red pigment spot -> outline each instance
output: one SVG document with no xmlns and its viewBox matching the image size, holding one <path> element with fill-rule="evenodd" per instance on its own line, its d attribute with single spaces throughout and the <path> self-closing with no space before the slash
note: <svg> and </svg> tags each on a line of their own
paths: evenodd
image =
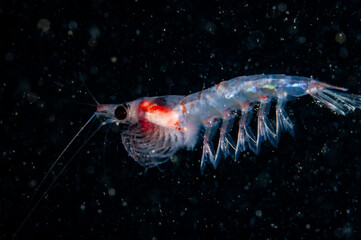
<svg viewBox="0 0 361 240">
<path fill-rule="evenodd" d="M 231 113 L 230 110 L 230 108 L 227 108 L 224 112 L 224 117 L 229 117 Z"/>
<path fill-rule="evenodd" d="M 216 85 L 216 90 L 218 90 L 218 88 L 224 83 L 222 82 L 221 82 Z"/>
<path fill-rule="evenodd" d="M 104 106 L 103 104 L 100 104 L 96 106 L 97 108 L 97 112 L 99 112 L 103 110 Z"/>
<path fill-rule="evenodd" d="M 199 92 L 198 95 L 199 101 L 201 98 L 201 97 L 203 90 Z"/>
<path fill-rule="evenodd" d="M 179 123 L 177 115 L 174 113 L 172 109 L 166 106 L 164 106 L 158 105 L 153 102 L 149 101 L 144 101 L 139 104 L 139 109 L 138 116 L 142 131 L 147 131 L 151 130 L 159 125 L 159 126 L 174 127 L 177 129 L 179 128 Z"/>
<path fill-rule="evenodd" d="M 265 96 L 261 96 L 262 101 L 263 100 L 266 100 L 268 98 Z"/>
<path fill-rule="evenodd" d="M 184 104 L 181 104 L 182 108 L 182 113 L 186 113 L 187 111 L 187 110 Z"/>
<path fill-rule="evenodd" d="M 154 124 L 153 124 L 150 122 L 146 120 L 141 120 L 139 121 L 140 129 L 144 132 L 146 132 L 154 129 L 155 128 Z"/>
<path fill-rule="evenodd" d="M 152 103 L 148 101 L 142 101 L 140 104 L 140 109 L 144 112 L 146 112 L 147 111 L 149 107 Z"/>
<path fill-rule="evenodd" d="M 164 113 L 168 113 L 172 110 L 166 107 L 157 105 L 152 103 L 148 101 L 144 101 L 140 103 L 140 107 L 143 112 L 155 113 L 159 112 Z"/>
<path fill-rule="evenodd" d="M 171 109 L 164 107 L 165 106 L 152 105 L 152 106 L 148 108 L 148 112 L 150 113 L 154 113 L 159 112 L 166 113 L 171 112 Z"/>
</svg>

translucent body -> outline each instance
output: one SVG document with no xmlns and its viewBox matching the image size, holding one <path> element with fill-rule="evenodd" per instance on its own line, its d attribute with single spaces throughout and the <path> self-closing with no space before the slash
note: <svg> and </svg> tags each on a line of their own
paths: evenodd
<svg viewBox="0 0 361 240">
<path fill-rule="evenodd" d="M 276 147 L 281 132 L 286 131 L 293 134 L 293 125 L 284 109 L 285 105 L 288 100 L 310 94 L 314 98 L 336 112 L 344 115 L 349 112 L 361 107 L 361 96 L 344 93 L 347 89 L 330 85 L 305 77 L 278 75 L 257 75 L 238 77 L 218 84 L 202 91 L 185 96 L 166 96 L 141 98 L 123 105 L 110 104 L 99 105 L 96 115 L 106 117 L 108 122 L 115 122 L 122 125 L 122 142 L 131 157 L 141 165 L 148 168 L 156 166 L 168 160 L 175 152 L 181 148 L 193 149 L 199 138 L 203 133 L 203 150 L 201 162 L 201 172 L 209 162 L 216 168 L 220 160 L 227 157 L 231 153 L 230 148 L 235 149 L 234 157 L 238 158 L 240 153 L 249 148 L 257 154 L 260 150 L 261 143 L 268 140 Z M 257 134 L 255 135 L 249 126 L 249 122 L 255 105 L 259 105 L 257 113 Z M 267 116 L 272 102 L 276 102 L 276 126 L 272 126 Z M 229 133 L 237 116 L 239 116 L 237 140 L 235 144 Z M 113 113 L 119 105 L 128 112 L 121 119 L 117 119 Z M 214 133 L 219 129 L 219 140 L 217 150 L 213 148 L 212 140 Z"/>
</svg>

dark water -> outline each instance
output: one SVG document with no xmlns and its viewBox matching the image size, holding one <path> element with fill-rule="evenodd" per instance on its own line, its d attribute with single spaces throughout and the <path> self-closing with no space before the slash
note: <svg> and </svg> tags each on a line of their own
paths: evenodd
<svg viewBox="0 0 361 240">
<path fill-rule="evenodd" d="M 280 73 L 313 77 L 326 82 L 346 87 L 355 93 L 361 93 L 361 5 L 360 1 L 314 1 L 293 3 L 278 1 L 170 1 L 160 4 L 149 1 L 109 1 L 95 0 L 82 4 L 71 1 L 39 1 L 35 3 L 12 0 L 0 4 L 1 30 L 1 96 L 0 227 L 0 239 L 9 239 L 19 226 L 36 201 L 29 201 L 53 161 L 96 108 L 78 103 L 94 103 L 78 76 L 83 76 L 89 88 L 100 103 L 120 103 L 145 96 L 192 93 L 235 76 L 263 73 Z M 236 162 L 231 159 L 223 160 L 217 170 L 208 167 L 204 175 L 200 175 L 201 146 L 192 152 L 182 150 L 177 153 L 174 161 L 161 165 L 163 172 L 156 169 L 145 171 L 129 157 L 121 145 L 118 126 L 102 129 L 72 161 L 20 230 L 16 239 L 39 239 L 40 235 L 48 239 L 312 239 L 356 239 L 360 238 L 361 182 L 361 111 L 342 117 L 317 106 L 309 96 L 288 104 L 288 110 L 295 125 L 295 138 L 284 133 L 277 149 L 265 144 L 259 157 L 248 151 Z M 86 130 L 69 150 L 36 196 L 36 200 L 93 130 Z"/>
</svg>

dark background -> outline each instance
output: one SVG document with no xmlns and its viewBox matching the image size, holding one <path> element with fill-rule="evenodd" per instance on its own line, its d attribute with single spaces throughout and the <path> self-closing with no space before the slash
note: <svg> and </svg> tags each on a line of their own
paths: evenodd
<svg viewBox="0 0 361 240">
<path fill-rule="evenodd" d="M 29 201 L 46 172 L 62 150 L 95 110 L 95 106 L 87 106 L 79 103 L 95 104 L 78 76 L 83 76 L 89 88 L 100 103 L 120 103 L 133 100 L 139 97 L 197 92 L 214 84 L 237 76 L 264 73 L 280 73 L 313 77 L 329 83 L 349 88 L 353 93 L 361 93 L 361 4 L 359 0 L 347 1 L 168 1 L 161 4 L 154 1 L 116 1 L 94 0 L 84 3 L 69 1 L 13 1 L 1 1 L 0 8 L 1 26 L 0 49 L 1 73 L 0 100 L 0 239 L 9 239 L 19 226 L 46 188 L 93 130 L 99 125 L 99 120 L 86 130 L 66 153 L 35 197 L 35 201 Z M 238 239 L 358 239 L 361 235 L 361 158 L 360 154 L 361 122 L 361 111 L 342 117 L 316 105 L 309 96 L 289 103 L 287 109 L 295 126 L 295 138 L 283 133 L 277 149 L 265 143 L 259 156 L 247 151 L 237 162 L 230 159 L 223 160 L 216 171 L 208 166 L 204 175 L 200 174 L 201 145 L 192 152 L 183 150 L 178 152 L 173 160 L 160 166 L 163 172 L 155 168 L 146 171 L 132 160 L 121 145 L 118 126 L 104 127 L 82 150 L 59 177 L 47 196 L 40 202 L 17 235 L 15 239 L 39 239 L 40 235 L 48 239 Z"/>
</svg>

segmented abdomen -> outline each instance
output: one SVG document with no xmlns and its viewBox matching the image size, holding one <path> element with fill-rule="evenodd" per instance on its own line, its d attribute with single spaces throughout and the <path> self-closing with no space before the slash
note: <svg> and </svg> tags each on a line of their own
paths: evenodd
<svg viewBox="0 0 361 240">
<path fill-rule="evenodd" d="M 196 93 L 189 95 L 182 100 L 183 111 L 187 113 L 190 117 L 203 123 L 204 124 L 215 118 L 224 118 L 234 110 L 248 109 L 256 103 L 273 101 L 279 98 L 306 95 L 307 83 L 309 79 L 301 77 L 296 77 L 281 75 L 263 75 L 257 75 L 237 77 L 228 81 L 222 82 L 212 87 Z"/>
<path fill-rule="evenodd" d="M 286 131 L 293 135 L 294 134 L 293 125 L 284 108 L 287 101 L 291 98 L 299 97 L 308 94 L 338 113 L 343 114 L 361 107 L 361 99 L 360 95 L 355 95 L 338 92 L 347 90 L 345 89 L 319 82 L 310 78 L 293 76 L 279 75 L 263 75 L 237 77 L 228 81 L 221 82 L 215 86 L 197 93 L 192 94 L 186 97 L 181 101 L 184 117 L 190 119 L 203 125 L 205 131 L 203 139 L 203 150 L 201 162 L 201 171 L 203 171 L 207 163 L 211 164 L 216 168 L 220 159 L 225 158 L 230 154 L 230 147 L 235 149 L 235 158 L 238 158 L 241 152 L 245 151 L 249 147 L 254 153 L 259 154 L 261 143 L 268 140 L 272 145 L 277 146 L 281 132 Z M 255 135 L 249 126 L 249 122 L 252 116 L 253 109 L 255 104 L 259 104 L 257 119 L 257 134 Z M 229 133 L 237 115 L 240 115 L 238 134 L 236 145 L 233 140 Z M 267 116 L 272 102 L 276 101 L 276 126 L 272 125 Z M 220 131 L 220 137 L 216 151 L 212 143 L 213 134 L 218 128 Z"/>
</svg>

